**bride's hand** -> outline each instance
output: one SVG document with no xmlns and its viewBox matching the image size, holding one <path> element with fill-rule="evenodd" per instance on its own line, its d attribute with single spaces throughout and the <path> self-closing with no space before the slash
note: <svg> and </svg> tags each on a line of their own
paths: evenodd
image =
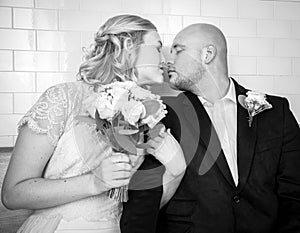
<svg viewBox="0 0 300 233">
<path fill-rule="evenodd" d="M 113 152 L 110 156 L 106 157 L 100 164 L 99 166 L 92 171 L 93 176 L 92 180 L 95 194 L 99 194 L 110 189 L 120 187 L 129 184 L 130 179 L 132 175 L 132 167 L 129 156 L 125 154 L 121 153 Z"/>
<path fill-rule="evenodd" d="M 157 159 L 165 166 L 167 172 L 168 172 L 175 177 L 180 175 L 185 171 L 186 167 L 186 163 L 183 152 L 179 144 L 176 139 L 172 136 L 169 129 L 167 131 L 163 130 L 161 130 L 161 131 L 157 137 L 150 139 L 147 143 L 150 147 L 146 149 L 148 153 L 153 155 Z"/>
</svg>

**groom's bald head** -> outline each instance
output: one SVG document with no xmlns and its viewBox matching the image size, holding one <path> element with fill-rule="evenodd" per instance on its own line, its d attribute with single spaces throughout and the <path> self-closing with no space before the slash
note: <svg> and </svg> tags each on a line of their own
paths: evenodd
<svg viewBox="0 0 300 233">
<path fill-rule="evenodd" d="M 177 35 L 174 40 L 174 43 L 179 43 L 179 44 L 183 43 L 192 47 L 199 50 L 204 47 L 207 46 L 211 45 L 215 47 L 217 51 L 217 56 L 223 59 L 227 59 L 227 45 L 226 40 L 221 30 L 214 26 L 210 24 L 199 23 L 197 24 L 193 24 L 185 28 L 177 34 Z"/>
</svg>

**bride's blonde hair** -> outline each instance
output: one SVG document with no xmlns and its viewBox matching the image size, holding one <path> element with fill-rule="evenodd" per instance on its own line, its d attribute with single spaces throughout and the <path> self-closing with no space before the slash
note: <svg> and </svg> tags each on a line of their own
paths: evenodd
<svg viewBox="0 0 300 233">
<path fill-rule="evenodd" d="M 127 80 L 134 80 L 134 66 L 135 56 L 129 59 L 124 48 L 124 45 L 129 38 L 135 46 L 143 43 L 143 37 L 148 31 L 157 30 L 155 26 L 148 20 L 134 15 L 119 15 L 109 19 L 103 24 L 95 35 L 94 42 L 91 46 L 90 50 L 85 50 L 84 62 L 80 66 L 78 76 L 88 84 L 106 84 L 116 80 L 122 81 Z"/>
</svg>

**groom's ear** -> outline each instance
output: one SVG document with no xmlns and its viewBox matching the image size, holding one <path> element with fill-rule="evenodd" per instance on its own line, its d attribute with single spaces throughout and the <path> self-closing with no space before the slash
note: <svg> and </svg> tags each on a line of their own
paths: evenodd
<svg viewBox="0 0 300 233">
<path fill-rule="evenodd" d="M 211 63 L 214 59 L 216 57 L 217 51 L 216 47 L 213 45 L 209 45 L 204 48 L 203 49 L 203 58 L 202 58 L 204 63 L 207 64 Z"/>
</svg>

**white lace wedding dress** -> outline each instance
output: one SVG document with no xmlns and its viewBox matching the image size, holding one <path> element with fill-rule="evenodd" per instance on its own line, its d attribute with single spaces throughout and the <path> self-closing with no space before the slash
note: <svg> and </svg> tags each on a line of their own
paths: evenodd
<svg viewBox="0 0 300 233">
<path fill-rule="evenodd" d="M 18 127 L 27 124 L 35 132 L 41 134 L 47 134 L 51 143 L 55 146 L 54 152 L 44 172 L 44 178 L 51 179 L 62 179 L 77 176 L 88 172 L 97 167 L 104 157 L 109 155 L 111 151 L 111 147 L 106 143 L 98 138 L 94 121 L 88 117 L 88 104 L 85 103 L 87 98 L 93 93 L 93 87 L 80 81 L 76 82 L 60 84 L 50 88 L 43 94 L 37 102 L 21 120 Z M 21 227 L 18 232 L 33 233 L 41 232 L 44 233 L 80 232 L 119 233 L 119 220 L 122 209 L 122 205 L 118 202 L 107 197 L 107 193 L 102 194 L 51 208 L 36 210 L 24 223 Z"/>
</svg>

